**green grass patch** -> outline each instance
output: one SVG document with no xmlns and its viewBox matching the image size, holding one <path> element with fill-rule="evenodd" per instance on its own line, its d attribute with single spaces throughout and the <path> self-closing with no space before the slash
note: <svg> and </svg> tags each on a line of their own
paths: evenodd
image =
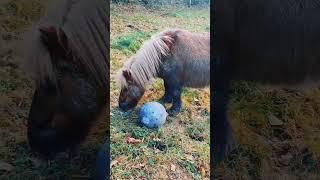
<svg viewBox="0 0 320 180">
<path fill-rule="evenodd" d="M 191 172 L 194 179 L 201 179 L 196 166 L 195 163 L 187 159 L 182 159 L 184 160 L 179 159 L 181 160 L 178 160 L 178 164 L 182 167 L 186 169 L 187 171 Z"/>
<path fill-rule="evenodd" d="M 140 47 L 144 40 L 151 36 L 150 35 L 144 32 L 140 31 L 141 32 L 136 32 L 121 36 L 117 38 L 111 42 L 111 48 L 121 50 L 125 52 L 127 54 L 129 50 L 131 53 L 135 53 Z"/>
</svg>

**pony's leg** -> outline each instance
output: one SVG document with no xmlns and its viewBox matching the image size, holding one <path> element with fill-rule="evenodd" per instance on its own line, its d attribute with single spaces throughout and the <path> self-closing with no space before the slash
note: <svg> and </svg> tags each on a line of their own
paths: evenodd
<svg viewBox="0 0 320 180">
<path fill-rule="evenodd" d="M 164 82 L 165 92 L 163 96 L 159 101 L 165 103 L 171 103 L 172 101 L 172 96 L 170 90 L 170 86 L 169 88 L 168 83 L 166 79 L 164 79 Z"/>
<path fill-rule="evenodd" d="M 168 100 L 172 101 L 172 106 L 169 111 L 172 116 L 177 115 L 182 109 L 182 102 L 181 98 L 182 88 L 180 81 L 177 75 L 176 76 L 176 72 L 168 71 L 165 80 L 165 93 L 164 98 L 168 98 Z"/>
<path fill-rule="evenodd" d="M 175 115 L 176 115 L 181 112 L 182 108 L 182 102 L 181 98 L 182 88 L 177 81 L 176 85 L 173 85 L 172 94 L 172 107 L 170 109 L 170 114 L 174 116 Z"/>
</svg>

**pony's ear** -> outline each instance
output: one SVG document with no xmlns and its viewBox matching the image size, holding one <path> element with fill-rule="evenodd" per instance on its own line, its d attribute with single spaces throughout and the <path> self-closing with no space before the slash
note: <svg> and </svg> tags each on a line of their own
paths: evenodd
<svg viewBox="0 0 320 180">
<path fill-rule="evenodd" d="M 133 80 L 132 79 L 130 71 L 126 70 L 124 70 L 122 71 L 123 75 L 127 81 Z"/>
<path fill-rule="evenodd" d="M 40 27 L 39 29 L 40 33 L 40 37 L 43 43 L 52 51 L 59 52 L 61 53 L 61 49 L 65 51 L 68 45 L 66 34 L 64 32 L 61 28 L 57 29 L 55 27 L 51 26 L 49 27 Z"/>
</svg>

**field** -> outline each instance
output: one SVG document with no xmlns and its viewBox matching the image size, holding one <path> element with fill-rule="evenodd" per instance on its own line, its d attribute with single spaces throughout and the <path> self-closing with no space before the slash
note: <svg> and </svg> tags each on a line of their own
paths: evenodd
<svg viewBox="0 0 320 180">
<path fill-rule="evenodd" d="M 209 9 L 192 9 L 180 7 L 174 7 L 163 9 L 146 9 L 140 6 L 119 6 L 111 5 L 111 13 L 111 98 L 111 123 L 110 127 L 111 139 L 111 179 L 209 179 L 210 129 L 209 114 L 210 98 L 209 89 L 184 89 L 183 94 L 183 101 L 184 105 L 183 110 L 177 117 L 169 117 L 163 127 L 158 130 L 149 130 L 136 124 L 138 120 L 137 113 L 141 104 L 151 101 L 157 100 L 163 95 L 164 91 L 162 80 L 157 80 L 149 87 L 139 105 L 132 112 L 122 112 L 118 107 L 118 99 L 120 88 L 117 84 L 115 75 L 122 66 L 125 61 L 137 51 L 145 40 L 149 39 L 151 35 L 169 28 L 181 28 L 197 32 L 209 31 Z"/>
<path fill-rule="evenodd" d="M 229 114 L 236 136 L 235 137 L 239 146 L 217 170 L 216 179 L 316 179 L 320 179 L 320 108 L 320 89 L 316 88 L 307 90 L 281 89 L 274 89 L 256 84 L 242 82 L 235 83 L 230 105 Z"/>
<path fill-rule="evenodd" d="M 104 141 L 107 124 L 104 118 L 93 129 L 86 141 L 79 147 L 79 151 L 70 156 L 62 154 L 54 160 L 49 162 L 40 158 L 31 152 L 26 137 L 26 130 L 27 118 L 34 90 L 34 85 L 20 69 L 20 60 L 23 60 L 17 50 L 22 39 L 22 34 L 30 27 L 31 23 L 38 20 L 44 9 L 40 0 L 5 0 L 0 2 L 0 91 L 0 180 L 25 180 L 48 179 L 92 179 L 94 172 L 94 168 L 98 146 Z"/>
</svg>

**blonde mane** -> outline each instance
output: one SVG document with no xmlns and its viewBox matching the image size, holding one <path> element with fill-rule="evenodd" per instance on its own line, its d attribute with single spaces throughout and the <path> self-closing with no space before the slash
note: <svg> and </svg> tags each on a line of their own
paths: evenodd
<svg viewBox="0 0 320 180">
<path fill-rule="evenodd" d="M 118 80 L 121 86 L 125 88 L 128 84 L 127 81 L 122 72 L 125 70 L 130 72 L 133 81 L 141 87 L 145 88 L 148 83 L 153 79 L 157 77 L 159 73 L 159 69 L 162 59 L 170 55 L 170 48 L 173 43 L 174 39 L 173 35 L 174 30 L 167 30 L 155 35 L 151 37 L 151 39 L 144 43 L 142 47 L 139 51 L 124 64 L 123 68 L 121 68 L 118 74 Z"/>
</svg>

